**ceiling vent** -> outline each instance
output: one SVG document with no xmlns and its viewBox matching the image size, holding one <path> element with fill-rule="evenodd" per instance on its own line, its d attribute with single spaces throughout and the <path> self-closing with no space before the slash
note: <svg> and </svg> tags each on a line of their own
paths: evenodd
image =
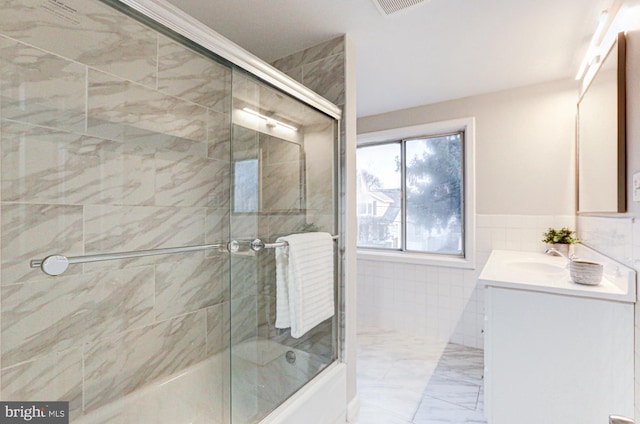
<svg viewBox="0 0 640 424">
<path fill-rule="evenodd" d="M 387 16 L 395 13 L 405 9 L 419 4 L 424 2 L 426 0 L 372 0 L 373 2 L 383 15 Z"/>
</svg>

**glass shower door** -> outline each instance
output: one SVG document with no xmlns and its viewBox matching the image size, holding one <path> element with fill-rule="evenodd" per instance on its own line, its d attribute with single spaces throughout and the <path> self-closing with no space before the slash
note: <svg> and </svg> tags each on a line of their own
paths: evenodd
<svg viewBox="0 0 640 424">
<path fill-rule="evenodd" d="M 79 424 L 126 423 L 256 423 L 337 358 L 337 321 L 334 315 L 297 339 L 286 329 L 275 329 L 275 250 L 252 251 L 247 243 L 257 238 L 269 243 L 284 235 L 308 231 L 336 232 L 336 121 L 242 72 L 226 61 L 145 18 L 115 0 L 0 0 L 0 142 L 1 164 L 0 211 L 1 248 L 0 263 L 0 398 L 7 401 L 44 400 L 69 402 L 71 422 Z M 57 253 L 72 258 L 116 253 L 157 251 L 155 253 L 73 264 L 61 275 L 51 277 L 29 263 Z M 227 252 L 228 240 L 240 240 L 237 252 Z M 222 248 L 182 249 L 219 244 Z"/>
<path fill-rule="evenodd" d="M 258 422 L 337 358 L 336 316 L 321 323 L 299 338 L 292 337 L 290 329 L 276 329 L 276 275 L 275 248 L 266 248 L 254 251 L 248 243 L 259 238 L 263 243 L 274 243 L 278 237 L 301 232 L 325 232 L 336 235 L 336 121 L 240 71 L 233 72 L 231 160 L 231 238 L 239 241 L 237 253 L 231 253 L 231 400 L 232 420 L 234 424 L 245 424 Z"/>
<path fill-rule="evenodd" d="M 228 254 L 214 249 L 71 264 L 64 274 L 51 277 L 29 263 L 53 254 L 76 257 L 222 243 L 229 240 L 229 157 L 231 65 L 183 42 L 161 28 L 147 26 L 116 2 L 117 9 L 97 0 L 26 0 L 1 2 L 0 33 L 1 261 L 1 397 L 3 401 L 67 401 L 72 423 L 228 423 L 228 333 L 229 287 Z"/>
</svg>

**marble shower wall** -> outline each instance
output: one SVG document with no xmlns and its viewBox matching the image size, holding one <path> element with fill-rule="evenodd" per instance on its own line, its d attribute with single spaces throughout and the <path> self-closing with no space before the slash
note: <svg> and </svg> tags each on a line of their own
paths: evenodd
<svg viewBox="0 0 640 424">
<path fill-rule="evenodd" d="M 229 263 L 225 255 L 215 252 L 151 257 L 71 266 L 63 276 L 51 277 L 29 267 L 29 260 L 53 254 L 77 255 L 212 243 L 228 240 L 231 69 L 196 53 L 96 0 L 0 0 L 0 139 L 1 143 L 0 242 L 0 395 L 3 400 L 69 400 L 73 420 L 208 358 L 228 348 L 231 295 L 228 288 Z M 223 409 L 223 397 L 210 400 Z M 246 282 L 255 283 L 249 272 Z"/>
<path fill-rule="evenodd" d="M 274 61 L 272 65 L 341 108 L 343 116 L 337 129 L 340 139 L 338 150 L 340 161 L 337 165 L 341 174 L 346 175 L 347 123 L 346 114 L 347 92 L 346 59 L 346 37 L 343 35 Z M 306 156 L 315 158 L 314 162 L 307 164 L 307 190 L 308 194 L 306 221 L 317 225 L 322 231 L 333 232 L 334 213 L 337 209 L 339 216 L 345 217 L 346 199 L 346 186 L 344 181 L 340 182 L 339 204 L 335 206 L 336 197 L 326 193 L 330 186 L 329 182 L 336 174 L 331 157 L 336 153 L 326 145 L 314 141 L 314 133 L 310 130 L 305 139 L 305 148 Z M 340 315 L 338 321 L 339 328 L 332 328 L 325 324 L 324 328 L 316 328 L 305 344 L 318 345 L 316 349 L 323 354 L 331 353 L 331 332 L 336 330 L 340 334 L 345 335 L 345 313 L 346 279 L 344 273 L 344 265 L 346 261 L 342 248 L 337 259 L 343 265 L 342 270 L 343 274 L 338 277 L 339 304 L 336 309 Z M 340 357 L 345 358 L 345 343 L 342 339 L 338 346 Z M 346 219 L 338 223 L 340 234 L 346 235 Z M 322 134 L 321 128 L 317 128 L 317 134 Z M 343 247 L 344 240 L 336 244 Z M 269 304 L 268 296 L 265 303 Z"/>
<path fill-rule="evenodd" d="M 340 36 L 333 39 L 277 60 L 272 63 L 273 66 L 322 96 L 344 110 L 346 100 L 345 53 L 345 36 Z M 333 232 L 334 212 L 336 208 L 332 194 L 327 191 L 331 189 L 330 181 L 334 178 L 333 159 L 334 152 L 333 147 L 319 141 L 326 128 L 308 128 L 305 137 L 305 149 L 306 157 L 315 159 L 307 165 L 307 222 L 314 223 L 324 231 Z M 340 120 L 340 126 L 337 130 L 341 140 L 345 140 L 345 120 Z M 344 159 L 346 153 L 342 150 L 339 155 Z M 342 141 L 339 146 L 345 147 Z"/>
<path fill-rule="evenodd" d="M 263 211 L 258 220 L 258 226 L 270 241 L 275 241 L 278 237 L 307 230 L 322 231 L 334 234 L 333 157 L 333 144 L 331 123 L 325 125 L 305 127 L 304 140 L 300 146 L 260 134 L 259 141 L 264 161 L 262 182 L 263 188 Z M 259 273 L 258 282 L 259 296 L 259 336 L 278 341 L 282 344 L 295 347 L 310 339 L 318 340 L 318 345 L 306 345 L 310 352 L 331 361 L 333 354 L 332 324 L 330 320 L 313 329 L 299 340 L 291 338 L 289 330 L 279 330 L 275 329 L 276 275 L 275 252 L 267 249 L 259 255 L 258 265 Z"/>
<path fill-rule="evenodd" d="M 303 228 L 332 233 L 336 233 L 335 212 L 338 208 L 333 188 L 335 184 L 336 172 L 334 159 L 336 152 L 333 141 L 327 138 L 327 134 L 337 130 L 343 140 L 345 121 L 341 121 L 339 128 L 332 128 L 334 123 L 328 122 L 305 127 L 303 147 L 304 153 L 304 214 L 300 216 L 289 214 L 273 215 L 267 218 L 266 226 L 271 236 L 275 237 L 298 231 Z M 341 108 L 345 106 L 345 40 L 343 35 L 333 39 L 274 61 L 272 65 Z M 275 258 L 273 254 L 263 256 L 260 268 L 261 274 L 260 333 L 265 337 L 276 340 L 280 343 L 311 352 L 329 362 L 334 355 L 334 328 L 331 321 L 324 322 L 299 339 L 292 339 L 288 331 L 283 332 L 274 329 L 275 315 Z M 337 309 L 341 314 L 344 310 L 344 305 L 338 305 Z M 345 288 L 341 285 L 338 290 L 343 293 Z M 339 319 L 338 324 L 344 324 L 344 319 Z M 337 278 L 342 284 L 344 278 Z"/>
<path fill-rule="evenodd" d="M 233 72 L 233 116 L 231 154 L 234 172 L 232 180 L 231 237 L 237 240 L 251 240 L 259 238 L 266 242 L 275 242 L 280 236 L 312 230 L 335 233 L 334 198 L 334 171 L 335 125 L 334 120 L 240 72 Z M 298 339 L 292 338 L 289 329 L 275 329 L 276 269 L 274 248 L 254 253 L 242 247 L 240 253 L 231 257 L 233 275 L 231 309 L 239 311 L 233 314 L 231 323 L 232 365 L 232 416 L 234 422 L 256 422 L 272 410 L 335 359 L 335 340 L 331 318 Z M 268 125 L 261 119 L 246 113 L 245 108 L 295 126 L 296 131 L 286 130 L 275 125 Z M 294 350 L 299 358 L 294 364 L 287 363 L 285 353 Z"/>
<path fill-rule="evenodd" d="M 346 101 L 345 94 L 345 40 L 343 35 L 333 39 L 274 61 L 272 65 L 278 69 L 338 106 L 344 106 Z"/>
</svg>

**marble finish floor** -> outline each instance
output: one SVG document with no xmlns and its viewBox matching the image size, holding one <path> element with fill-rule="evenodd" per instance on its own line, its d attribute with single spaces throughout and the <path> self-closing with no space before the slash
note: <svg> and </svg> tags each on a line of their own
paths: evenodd
<svg viewBox="0 0 640 424">
<path fill-rule="evenodd" d="M 483 412 L 483 350 L 409 335 L 390 330 L 362 326 L 358 332 L 358 389 L 361 405 L 357 424 L 401 424 L 486 423 Z"/>
</svg>

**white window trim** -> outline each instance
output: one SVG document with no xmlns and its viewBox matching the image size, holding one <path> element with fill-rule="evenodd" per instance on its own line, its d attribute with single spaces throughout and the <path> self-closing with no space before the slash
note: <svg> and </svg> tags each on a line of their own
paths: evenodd
<svg viewBox="0 0 640 424">
<path fill-rule="evenodd" d="M 465 246 L 465 257 L 463 258 L 425 253 L 358 249 L 358 258 L 362 259 L 449 267 L 458 268 L 474 269 L 476 265 L 475 261 L 476 257 L 475 231 L 476 223 L 475 174 L 475 117 L 457 119 L 373 132 L 358 135 L 358 147 L 370 144 L 416 137 L 463 131 L 465 135 L 464 146 L 464 168 L 465 182 L 464 186 Z"/>
</svg>

